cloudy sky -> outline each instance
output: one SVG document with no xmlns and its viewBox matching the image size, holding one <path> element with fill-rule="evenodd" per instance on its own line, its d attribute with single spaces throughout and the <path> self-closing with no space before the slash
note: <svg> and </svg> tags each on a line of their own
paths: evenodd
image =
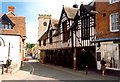
<svg viewBox="0 0 120 82">
<path fill-rule="evenodd" d="M 51 14 L 53 19 L 54 18 L 55 18 L 59 20 L 63 5 L 68 7 L 72 7 L 72 5 L 76 3 L 76 4 L 80 5 L 81 3 L 86 4 L 90 3 L 90 2 L 94 0 L 0 0 L 0 13 L 7 13 L 8 11 L 8 6 L 15 6 L 15 14 L 19 16 L 24 16 L 26 17 L 26 21 L 27 39 L 26 41 L 29 43 L 36 43 L 38 38 L 37 36 L 39 35 L 37 35 L 38 31 L 38 14 Z"/>
</svg>

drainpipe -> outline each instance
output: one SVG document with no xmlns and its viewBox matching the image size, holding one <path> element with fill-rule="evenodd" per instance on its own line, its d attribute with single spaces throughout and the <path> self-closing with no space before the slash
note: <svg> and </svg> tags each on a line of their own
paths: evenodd
<svg viewBox="0 0 120 82">
<path fill-rule="evenodd" d="M 10 44 L 9 42 L 8 54 L 8 59 L 9 61 L 10 53 Z"/>
<path fill-rule="evenodd" d="M 7 69 L 6 71 L 8 74 L 8 68 L 10 63 L 9 59 L 10 55 L 10 44 L 9 42 L 8 51 L 8 58 L 6 62 Z"/>
</svg>

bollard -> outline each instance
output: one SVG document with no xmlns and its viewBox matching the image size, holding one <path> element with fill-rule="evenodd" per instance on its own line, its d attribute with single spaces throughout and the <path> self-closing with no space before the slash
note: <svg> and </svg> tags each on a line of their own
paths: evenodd
<svg viewBox="0 0 120 82">
<path fill-rule="evenodd" d="M 86 66 L 86 76 L 88 73 L 88 66 Z"/>
</svg>

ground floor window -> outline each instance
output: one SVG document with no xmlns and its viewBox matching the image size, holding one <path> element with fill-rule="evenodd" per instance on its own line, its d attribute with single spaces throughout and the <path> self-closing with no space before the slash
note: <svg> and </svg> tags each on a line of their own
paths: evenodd
<svg viewBox="0 0 120 82">
<path fill-rule="evenodd" d="M 106 62 L 106 66 L 109 68 L 116 69 L 120 69 L 119 62 L 120 64 L 119 60 L 120 62 L 119 53 L 120 52 L 119 49 L 120 51 L 119 47 L 120 49 L 119 44 L 109 43 L 110 42 L 106 43 L 108 42 L 105 43 L 101 43 L 101 46 L 99 50 L 97 50 L 96 56 L 97 54 L 97 59 L 98 63 L 102 58 L 104 58 Z M 101 59 L 100 60 L 100 58 L 101 58 Z"/>
</svg>

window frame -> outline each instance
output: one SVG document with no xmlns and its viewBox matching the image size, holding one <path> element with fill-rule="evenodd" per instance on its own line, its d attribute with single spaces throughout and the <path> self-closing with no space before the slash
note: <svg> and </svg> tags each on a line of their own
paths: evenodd
<svg viewBox="0 0 120 82">
<path fill-rule="evenodd" d="M 52 30 L 50 30 L 49 33 L 49 43 L 52 44 Z"/>
<path fill-rule="evenodd" d="M 65 20 L 66 21 L 62 22 L 63 35 L 63 42 L 67 42 L 70 37 L 70 31 L 67 30 L 67 22 L 69 21 Z"/>
<path fill-rule="evenodd" d="M 111 4 L 115 4 L 113 3 L 119 2 L 119 0 L 113 0 L 115 1 L 109 0 L 110 5 Z"/>
<path fill-rule="evenodd" d="M 111 13 L 109 16 L 110 17 L 110 32 L 118 32 L 119 31 L 119 13 L 117 12 L 116 13 Z M 112 27 L 112 21 L 114 21 L 115 24 L 116 22 L 115 19 L 114 20 L 112 18 L 111 16 L 113 15 L 114 16 L 116 14 L 118 15 L 118 21 L 117 22 L 118 22 L 118 29 L 115 29 L 114 31 Z M 111 20 L 113 20 L 111 21 Z"/>
<path fill-rule="evenodd" d="M 41 40 L 39 40 L 39 46 L 41 46 Z"/>
<path fill-rule="evenodd" d="M 43 40 L 43 45 L 46 46 L 46 39 Z"/>
<path fill-rule="evenodd" d="M 0 29 L 5 30 L 3 29 L 8 30 L 12 30 L 14 26 L 11 25 L 13 24 L 8 23 L 6 23 L 2 22 L 4 23 L 0 22 Z"/>
<path fill-rule="evenodd" d="M 82 18 L 81 21 L 82 26 L 81 31 L 81 38 L 82 40 L 86 40 L 90 39 L 90 17 L 88 18 Z"/>
</svg>

